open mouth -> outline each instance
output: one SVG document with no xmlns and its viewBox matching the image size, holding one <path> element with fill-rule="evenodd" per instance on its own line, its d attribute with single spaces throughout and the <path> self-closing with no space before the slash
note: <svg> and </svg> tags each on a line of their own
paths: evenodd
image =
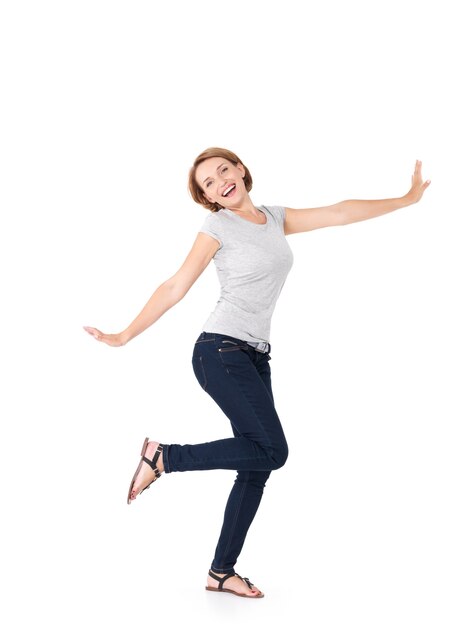
<svg viewBox="0 0 470 626">
<path fill-rule="evenodd" d="M 231 184 L 222 194 L 224 198 L 229 198 L 233 196 L 236 190 L 236 186 L 235 184 Z"/>
</svg>

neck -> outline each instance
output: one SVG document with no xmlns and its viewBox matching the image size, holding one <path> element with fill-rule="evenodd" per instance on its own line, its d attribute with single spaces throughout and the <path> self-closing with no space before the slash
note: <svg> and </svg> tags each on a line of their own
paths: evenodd
<svg viewBox="0 0 470 626">
<path fill-rule="evenodd" d="M 250 197 L 248 196 L 239 203 L 235 205 L 226 208 L 236 212 L 251 213 L 256 215 L 258 211 L 252 202 Z"/>
</svg>

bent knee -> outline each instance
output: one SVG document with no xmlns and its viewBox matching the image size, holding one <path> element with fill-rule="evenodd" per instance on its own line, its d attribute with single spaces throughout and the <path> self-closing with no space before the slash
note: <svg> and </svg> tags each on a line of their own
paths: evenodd
<svg viewBox="0 0 470 626">
<path fill-rule="evenodd" d="M 284 466 L 287 460 L 289 451 L 288 448 L 287 443 L 284 443 L 283 445 L 276 447 L 273 453 L 273 464 L 274 462 L 273 469 L 275 470 L 280 468 Z"/>
</svg>

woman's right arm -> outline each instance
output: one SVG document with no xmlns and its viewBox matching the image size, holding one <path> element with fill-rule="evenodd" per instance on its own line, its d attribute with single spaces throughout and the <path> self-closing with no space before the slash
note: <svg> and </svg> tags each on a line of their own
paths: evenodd
<svg viewBox="0 0 470 626">
<path fill-rule="evenodd" d="M 129 341 L 148 328 L 166 312 L 183 298 L 208 265 L 219 247 L 219 242 L 205 233 L 199 232 L 191 249 L 181 267 L 174 275 L 159 286 L 139 314 L 124 331 L 116 334 L 106 334 L 93 327 L 84 326 L 83 328 L 97 340 L 114 347 L 125 345 Z"/>
</svg>

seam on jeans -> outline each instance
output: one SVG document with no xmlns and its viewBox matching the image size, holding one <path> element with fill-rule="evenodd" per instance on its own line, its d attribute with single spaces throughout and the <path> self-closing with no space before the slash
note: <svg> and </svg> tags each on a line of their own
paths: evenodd
<svg viewBox="0 0 470 626">
<path fill-rule="evenodd" d="M 200 385 L 204 391 L 206 391 L 207 383 L 207 378 L 203 363 L 203 356 L 201 355 L 198 356 L 194 355 L 192 360 L 193 364 L 194 373 Z M 199 363 L 200 367 L 200 372 L 202 372 L 202 384 L 199 380 L 197 373 L 197 363 Z"/>
<path fill-rule="evenodd" d="M 177 471 L 181 472 L 186 471 L 198 471 L 202 469 L 200 466 L 198 460 L 190 462 L 180 463 Z M 265 457 L 256 456 L 252 457 L 234 458 L 233 463 L 241 462 L 260 463 L 261 461 L 265 461 Z M 220 469 L 220 465 L 225 464 L 225 458 L 212 458 L 214 466 L 209 468 L 210 469 Z M 260 469 L 246 470 L 249 471 L 273 471 L 273 467 L 263 467 Z M 265 448 L 259 444 L 245 437 L 249 441 L 263 450 L 265 450 Z M 228 470 L 239 471 L 236 467 L 229 467 Z M 196 465 L 196 470 L 193 469 Z M 206 467 L 202 468 L 205 469 L 209 469 Z"/>
<path fill-rule="evenodd" d="M 203 373 L 204 381 L 203 389 L 205 392 L 207 385 L 207 378 L 204 367 L 203 362 L 203 357 L 202 355 L 198 357 L 200 362 L 202 373 Z"/>
<path fill-rule="evenodd" d="M 225 569 L 225 570 L 218 568 L 214 568 L 211 564 L 210 568 L 214 573 L 219 574 L 225 574 L 234 571 L 234 568 Z"/>
<path fill-rule="evenodd" d="M 243 483 L 243 488 L 241 492 L 237 508 L 236 514 L 234 518 L 232 526 L 230 530 L 229 538 L 227 542 L 227 545 L 222 558 L 224 561 L 226 557 L 233 539 L 233 537 L 238 519 L 241 507 L 245 494 L 247 487 L 247 482 Z"/>
</svg>

